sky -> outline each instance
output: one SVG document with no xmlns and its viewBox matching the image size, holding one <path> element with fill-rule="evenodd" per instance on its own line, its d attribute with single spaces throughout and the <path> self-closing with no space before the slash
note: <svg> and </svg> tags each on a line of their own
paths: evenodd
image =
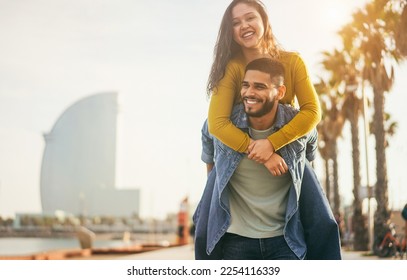
<svg viewBox="0 0 407 280">
<path fill-rule="evenodd" d="M 77 101 L 90 95 L 105 92 L 118 92 L 120 110 L 118 118 L 116 187 L 121 188 L 138 188 L 141 192 L 141 216 L 163 217 L 170 212 L 177 212 L 182 199 L 187 195 L 192 203 L 197 203 L 205 185 L 206 170 L 201 158 L 200 130 L 207 113 L 209 103 L 205 89 L 220 21 L 230 0 L 172 0 L 139 1 L 87 0 L 0 0 L 0 216 L 12 216 L 20 212 L 41 212 L 40 189 L 40 172 L 45 143 L 42 134 L 49 132 L 64 110 Z M 264 0 L 275 35 L 285 49 L 299 52 L 304 59 L 315 82 L 321 70 L 322 51 L 331 51 L 341 42 L 335 31 L 350 20 L 353 11 L 364 4 L 366 0 L 294 0 L 288 1 Z M 401 208 L 407 201 L 407 194 L 403 185 L 407 180 L 402 161 L 407 157 L 407 142 L 406 125 L 402 113 L 407 101 L 401 90 L 407 88 L 407 65 L 396 68 L 396 84 L 386 100 L 386 109 L 399 124 L 397 134 L 392 138 L 387 151 L 390 207 Z M 345 132 L 340 142 L 340 173 L 341 194 L 347 204 L 352 200 L 351 151 L 349 134 Z M 374 183 L 374 138 L 368 138 L 369 181 Z M 315 162 L 317 171 L 323 181 L 322 163 Z M 362 172 L 362 184 L 366 184 L 366 172 Z"/>
</svg>

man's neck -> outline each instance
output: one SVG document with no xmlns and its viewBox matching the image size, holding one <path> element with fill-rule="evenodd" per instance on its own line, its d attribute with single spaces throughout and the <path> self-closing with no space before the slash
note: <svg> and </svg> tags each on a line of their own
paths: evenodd
<svg viewBox="0 0 407 280">
<path fill-rule="evenodd" d="M 275 108 L 267 114 L 261 117 L 250 117 L 248 118 L 250 127 L 251 127 L 257 130 L 265 130 L 271 127 L 274 123 L 276 119 L 277 114 L 277 108 Z"/>
</svg>

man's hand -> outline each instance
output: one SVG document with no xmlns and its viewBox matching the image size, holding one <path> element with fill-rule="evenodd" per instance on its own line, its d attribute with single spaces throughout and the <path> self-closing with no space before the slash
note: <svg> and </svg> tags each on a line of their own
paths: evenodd
<svg viewBox="0 0 407 280">
<path fill-rule="evenodd" d="M 282 157 L 276 153 L 273 153 L 269 160 L 265 163 L 264 164 L 269 171 L 275 176 L 279 176 L 284 174 L 288 171 L 288 167 L 286 163 Z"/>
<path fill-rule="evenodd" d="M 249 145 L 245 152 L 247 154 L 251 153 L 250 152 L 250 148 L 254 143 L 254 141 L 256 141 L 251 138 L 249 138 L 250 142 L 249 141 Z"/>
<path fill-rule="evenodd" d="M 248 158 L 253 160 L 259 163 L 266 163 L 267 160 L 271 157 L 274 152 L 274 148 L 271 142 L 267 139 L 260 139 L 254 141 L 249 144 L 248 151 Z"/>
</svg>

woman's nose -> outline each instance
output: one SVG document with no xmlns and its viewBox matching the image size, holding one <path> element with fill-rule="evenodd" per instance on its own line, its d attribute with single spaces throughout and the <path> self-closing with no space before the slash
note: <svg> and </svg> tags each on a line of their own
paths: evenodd
<svg viewBox="0 0 407 280">
<path fill-rule="evenodd" d="M 245 29 L 249 27 L 249 26 L 248 22 L 244 21 L 242 21 L 241 25 L 241 29 Z"/>
</svg>

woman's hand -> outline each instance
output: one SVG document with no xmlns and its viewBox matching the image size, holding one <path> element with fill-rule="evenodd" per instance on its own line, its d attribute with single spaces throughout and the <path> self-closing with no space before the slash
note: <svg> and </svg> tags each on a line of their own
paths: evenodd
<svg viewBox="0 0 407 280">
<path fill-rule="evenodd" d="M 253 160 L 259 163 L 263 163 L 263 164 L 271 157 L 274 152 L 274 148 L 271 142 L 267 139 L 258 139 L 260 140 L 255 140 L 250 142 L 248 149 L 248 158 Z"/>
<path fill-rule="evenodd" d="M 269 171 L 275 176 L 279 176 L 284 174 L 288 171 L 288 167 L 285 161 L 281 156 L 276 153 L 273 153 L 273 154 L 268 161 L 267 160 L 264 164 Z"/>
</svg>

